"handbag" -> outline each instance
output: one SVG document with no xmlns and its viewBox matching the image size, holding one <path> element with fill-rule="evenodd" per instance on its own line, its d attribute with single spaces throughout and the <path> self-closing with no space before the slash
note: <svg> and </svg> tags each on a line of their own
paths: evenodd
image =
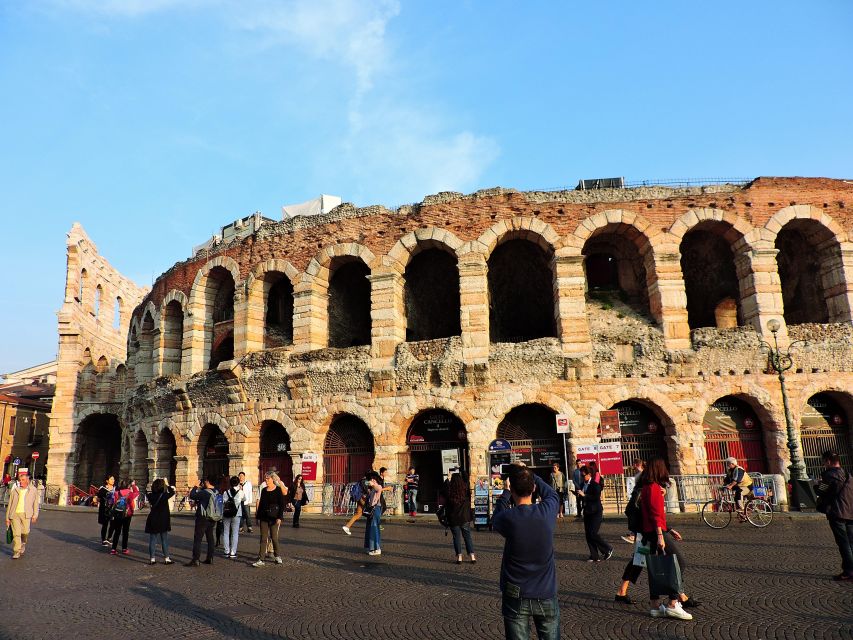
<svg viewBox="0 0 853 640">
<path fill-rule="evenodd" d="M 643 543 L 641 535 L 637 534 L 635 537 L 634 551 L 632 559 L 632 565 L 640 567 L 646 567 L 646 559 L 650 552 L 649 546 Z"/>
<path fill-rule="evenodd" d="M 676 595 L 682 593 L 682 583 L 680 567 L 675 555 L 652 553 L 646 556 L 650 596 L 654 597 Z"/>
<path fill-rule="evenodd" d="M 8 528 L 7 526 L 6 537 L 6 543 L 10 545 L 13 541 L 14 536 L 11 525 L 10 524 Z"/>
</svg>

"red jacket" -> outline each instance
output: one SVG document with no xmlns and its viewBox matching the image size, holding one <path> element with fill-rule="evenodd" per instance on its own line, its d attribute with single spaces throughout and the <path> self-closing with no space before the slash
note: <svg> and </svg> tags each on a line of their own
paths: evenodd
<svg viewBox="0 0 853 640">
<path fill-rule="evenodd" d="M 129 489 L 117 490 L 116 494 L 127 499 L 127 510 L 126 517 L 131 517 L 134 515 L 134 511 L 136 500 L 140 494 L 138 487 L 136 485 L 132 485 Z"/>
<path fill-rule="evenodd" d="M 647 484 L 642 487 L 641 492 L 641 511 L 643 528 L 643 532 L 647 533 L 656 531 L 659 526 L 663 531 L 667 530 L 664 496 L 663 494 L 664 490 L 659 484 Z"/>
</svg>

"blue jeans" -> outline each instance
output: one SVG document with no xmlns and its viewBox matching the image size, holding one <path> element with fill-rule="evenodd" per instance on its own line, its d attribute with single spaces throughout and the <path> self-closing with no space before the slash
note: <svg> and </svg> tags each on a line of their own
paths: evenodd
<svg viewBox="0 0 853 640">
<path fill-rule="evenodd" d="M 417 499 L 418 489 L 408 489 L 408 497 L 406 507 L 406 512 L 411 513 L 417 512 Z"/>
<path fill-rule="evenodd" d="M 381 549 L 380 538 L 381 507 L 377 504 L 374 508 L 373 512 L 368 521 L 365 531 L 365 540 L 364 547 L 370 551 Z"/>
<path fill-rule="evenodd" d="M 560 617 L 558 598 L 546 599 L 511 598 L 504 595 L 502 602 L 502 614 L 504 618 L 505 636 L 507 640 L 530 640 L 530 622 L 532 618 L 539 640 L 560 640 Z"/>
<path fill-rule="evenodd" d="M 474 547 L 471 535 L 470 525 L 467 523 L 460 526 L 451 526 L 450 529 L 452 534 L 453 540 L 454 551 L 457 556 L 461 555 L 461 542 L 464 537 L 466 552 L 470 555 L 474 553 Z"/>
<path fill-rule="evenodd" d="M 241 519 L 238 511 L 238 515 L 232 518 L 223 518 L 223 539 L 224 551 L 226 555 L 236 555 L 238 546 L 240 523 Z"/>
<path fill-rule="evenodd" d="M 841 556 L 842 562 L 842 573 L 847 575 L 853 577 L 853 520 L 847 520 L 829 519 L 828 521 Z"/>
<path fill-rule="evenodd" d="M 149 534 L 149 557 L 153 559 L 155 556 L 156 543 L 158 538 L 159 538 L 164 558 L 169 558 L 169 553 L 168 542 L 169 536 L 169 532 L 161 532 L 163 533 Z"/>
</svg>

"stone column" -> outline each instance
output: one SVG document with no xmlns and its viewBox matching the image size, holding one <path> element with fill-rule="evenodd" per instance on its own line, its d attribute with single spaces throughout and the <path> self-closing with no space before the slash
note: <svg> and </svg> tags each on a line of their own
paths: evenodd
<svg viewBox="0 0 853 640">
<path fill-rule="evenodd" d="M 735 255 L 735 263 L 740 292 L 742 321 L 745 326 L 752 325 L 764 339 L 771 337 L 766 324 L 771 319 L 778 319 L 782 326 L 777 335 L 780 345 L 785 347 L 788 343 L 787 328 L 784 321 L 781 286 L 776 259 L 778 250 L 768 244 L 763 244 L 752 249 L 744 249 Z"/>
<path fill-rule="evenodd" d="M 247 353 L 248 329 L 248 298 L 243 287 L 239 287 L 235 289 L 234 298 L 234 317 L 233 328 L 234 350 L 234 359 L 238 359 Z"/>
<path fill-rule="evenodd" d="M 554 294 L 556 302 L 555 318 L 557 327 L 557 334 L 560 339 L 564 355 L 574 357 L 592 354 L 592 348 L 585 303 L 586 285 L 582 255 L 562 255 L 558 253 L 554 260 Z"/>
<path fill-rule="evenodd" d="M 244 309 L 241 313 L 239 326 L 243 326 L 243 343 L 239 351 L 239 355 L 264 349 L 266 311 L 267 285 L 263 276 L 247 286 Z M 237 340 L 237 330 L 238 322 L 237 311 L 235 308 L 235 356 L 238 355 Z"/>
<path fill-rule="evenodd" d="M 460 321 L 464 366 L 469 369 L 486 368 L 488 364 L 489 352 L 489 316 L 487 266 L 485 257 L 480 254 L 470 253 L 462 256 L 458 265 L 460 286 Z"/>
<path fill-rule="evenodd" d="M 394 356 L 397 345 L 405 341 L 406 323 L 403 294 L 403 277 L 395 271 L 387 269 L 376 269 L 367 277 L 371 284 L 371 340 L 372 368 L 376 370 L 393 369 Z"/>
<path fill-rule="evenodd" d="M 821 277 L 828 309 L 829 322 L 836 323 L 850 322 L 853 318 L 850 313 L 853 308 L 853 247 L 838 247 L 837 240 L 834 236 L 821 245 L 818 250 L 822 256 L 826 256 L 822 261 Z"/>
<path fill-rule="evenodd" d="M 294 353 L 302 353 L 327 347 L 328 341 L 328 297 L 326 289 L 321 290 L 312 282 L 301 281 L 294 289 L 294 317 L 293 321 L 294 341 Z"/>
<path fill-rule="evenodd" d="M 185 320 L 182 362 L 182 375 L 188 375 L 204 371 L 209 361 L 209 355 L 212 339 L 212 318 L 208 326 L 204 305 L 198 305 L 197 309 L 190 309 Z"/>
<path fill-rule="evenodd" d="M 179 495 L 183 495 L 187 486 L 189 486 L 196 481 L 195 472 L 190 473 L 189 468 L 189 459 L 187 455 L 175 455 L 174 460 L 176 464 L 175 481 L 176 490 Z"/>
<path fill-rule="evenodd" d="M 646 255 L 650 309 L 651 313 L 661 324 L 667 349 L 672 350 L 684 350 L 690 348 L 690 330 L 688 321 L 686 291 L 680 264 L 680 255 L 676 249 L 674 252 L 651 254 Z"/>
</svg>

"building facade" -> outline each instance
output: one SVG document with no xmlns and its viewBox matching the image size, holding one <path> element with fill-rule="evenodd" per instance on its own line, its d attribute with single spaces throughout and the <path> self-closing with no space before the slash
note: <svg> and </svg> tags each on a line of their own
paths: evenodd
<svg viewBox="0 0 853 640">
<path fill-rule="evenodd" d="M 487 474 L 486 446 L 497 437 L 509 439 L 542 470 L 555 458 L 565 464 L 554 415 L 569 415 L 568 453 L 597 439 L 600 410 L 619 410 L 625 465 L 635 456 L 664 455 L 675 474 L 716 473 L 728 454 L 746 461 L 748 470 L 782 474 L 789 461 L 781 394 L 760 342 L 770 338 L 766 322 L 778 319 L 781 346 L 804 339 L 788 379 L 791 407 L 810 471 L 821 448 L 838 448 L 850 456 L 850 418 L 853 414 L 853 243 L 853 182 L 832 179 L 760 178 L 747 184 L 524 193 L 498 188 L 469 195 L 442 193 L 397 210 L 344 204 L 323 215 L 274 221 L 256 219 L 251 234 L 210 245 L 162 275 L 144 292 L 110 268 L 78 226 L 70 232 L 66 298 L 60 316 L 59 374 L 52 416 L 49 482 L 61 492 L 70 484 L 85 485 L 109 470 L 131 475 L 142 484 L 164 475 L 182 487 L 204 474 L 259 473 L 272 466 L 286 475 L 299 472 L 304 453 L 318 455 L 318 482 L 345 483 L 372 467 L 387 466 L 394 476 L 413 463 L 422 475 L 424 501 L 431 501 L 448 451 L 470 475 Z M 114 328 L 91 312 L 98 285 L 102 304 L 120 295 L 123 312 Z M 100 266 L 95 276 L 84 260 Z"/>
</svg>

